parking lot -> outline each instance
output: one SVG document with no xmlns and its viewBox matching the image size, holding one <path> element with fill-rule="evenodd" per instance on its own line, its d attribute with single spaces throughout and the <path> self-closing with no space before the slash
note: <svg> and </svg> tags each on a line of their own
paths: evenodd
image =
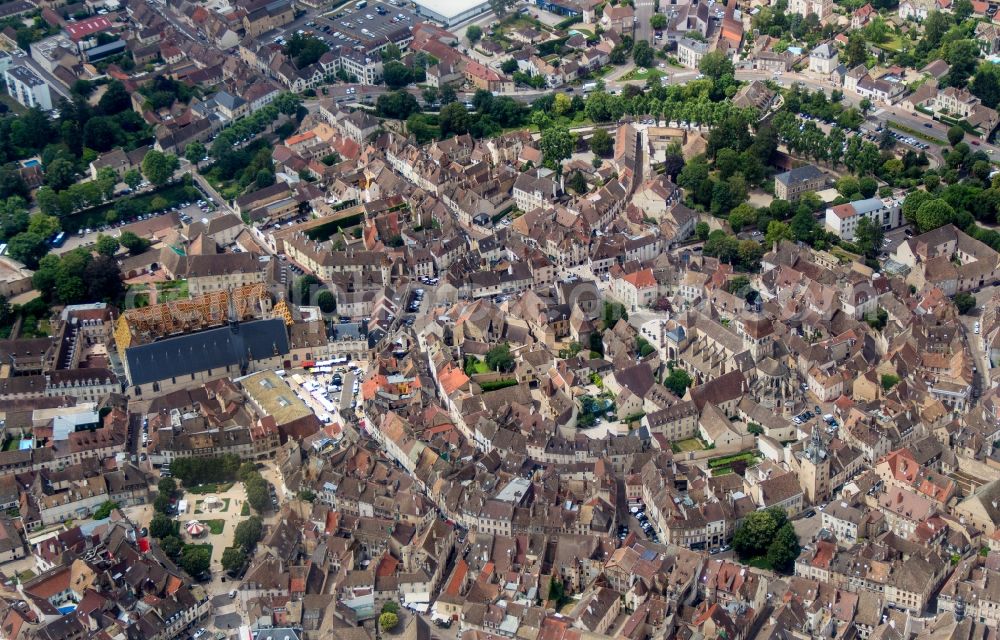
<svg viewBox="0 0 1000 640">
<path fill-rule="evenodd" d="M 412 37 L 411 27 L 418 20 L 409 8 L 404 8 L 400 2 L 350 2 L 333 12 L 319 16 L 313 16 L 302 21 L 298 20 L 284 28 L 273 32 L 272 42 L 284 44 L 294 35 L 309 35 L 324 41 L 327 45 L 350 46 L 359 47 L 366 52 L 378 49 L 387 43 L 407 41 Z"/>
<path fill-rule="evenodd" d="M 335 366 L 318 360 L 310 370 L 284 376 L 286 380 L 299 397 L 325 422 L 331 421 L 339 411 L 342 422 L 352 422 L 360 388 L 360 369 L 358 363 L 348 363 Z"/>
<path fill-rule="evenodd" d="M 659 543 L 658 537 L 654 529 L 646 516 L 644 505 L 630 506 L 630 516 L 629 521 L 631 526 L 622 525 L 619 529 L 618 536 L 620 540 L 624 540 L 628 533 L 629 529 L 635 530 L 637 532 L 642 532 L 647 539 L 654 543 Z"/>
<path fill-rule="evenodd" d="M 911 147 L 918 150 L 928 150 L 931 146 L 924 142 L 919 141 L 915 137 L 902 133 L 896 131 L 890 130 L 891 135 L 895 138 L 897 142 Z"/>
</svg>

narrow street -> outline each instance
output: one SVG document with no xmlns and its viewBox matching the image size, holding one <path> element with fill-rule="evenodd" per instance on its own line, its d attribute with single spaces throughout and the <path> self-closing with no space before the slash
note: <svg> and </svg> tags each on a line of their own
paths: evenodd
<svg viewBox="0 0 1000 640">
<path fill-rule="evenodd" d="M 655 0 L 636 0 L 635 5 L 635 42 L 646 41 L 653 45 L 654 42 L 653 31 L 650 23 L 654 10 Z"/>
</svg>

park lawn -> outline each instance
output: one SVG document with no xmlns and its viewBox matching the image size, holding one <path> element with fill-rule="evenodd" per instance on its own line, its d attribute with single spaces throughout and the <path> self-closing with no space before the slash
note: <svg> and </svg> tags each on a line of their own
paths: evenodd
<svg viewBox="0 0 1000 640">
<path fill-rule="evenodd" d="M 189 547 L 200 547 L 207 548 L 210 558 L 213 550 L 213 545 L 209 543 L 190 543 L 184 545 L 184 548 Z M 183 553 L 183 547 L 182 550 Z"/>
<path fill-rule="evenodd" d="M 220 510 L 220 512 L 227 512 L 230 505 L 231 499 L 226 497 L 223 501 L 223 506 Z"/>
<path fill-rule="evenodd" d="M 473 365 L 473 370 L 475 374 L 482 374 L 487 373 L 490 371 L 488 366 L 485 362 L 476 360 L 474 367 Z"/>
<path fill-rule="evenodd" d="M 648 68 L 641 72 L 639 68 L 636 68 L 622 76 L 618 81 L 630 81 L 639 80 L 644 81 L 650 79 L 658 79 L 664 75 L 662 71 L 656 68 Z"/>
<path fill-rule="evenodd" d="M 189 296 L 189 288 L 187 280 L 174 280 L 157 284 L 158 294 L 158 301 L 160 303 L 178 300 L 186 300 Z"/>
<path fill-rule="evenodd" d="M 242 505 L 241 514 L 241 516 L 247 517 L 251 515 L 251 511 L 248 503 L 244 502 Z"/>
<path fill-rule="evenodd" d="M 895 35 L 885 42 L 881 44 L 876 44 L 878 47 L 888 51 L 899 52 L 903 47 L 902 37 Z"/>
<path fill-rule="evenodd" d="M 27 581 L 37 576 L 30 568 L 26 570 L 21 572 L 17 575 L 21 581 Z"/>
<path fill-rule="evenodd" d="M 187 186 L 182 182 L 177 182 L 151 191 L 124 198 L 115 199 L 92 208 L 77 211 L 62 219 L 63 230 L 69 234 L 74 233 L 82 228 L 97 227 L 103 224 L 112 223 L 120 219 L 115 209 L 117 203 L 126 201 L 132 203 L 136 213 L 148 213 L 154 211 L 152 206 L 154 199 L 159 198 L 163 200 L 161 209 L 165 210 L 182 202 L 197 200 L 201 193 L 194 187 Z"/>
<path fill-rule="evenodd" d="M 699 451 L 705 448 L 701 441 L 697 438 L 688 438 L 688 439 L 677 441 L 672 443 L 672 446 L 676 447 L 678 452 L 693 451 Z"/>
<path fill-rule="evenodd" d="M 219 519 L 214 519 L 210 520 L 205 520 L 201 522 L 209 529 L 211 534 L 215 535 L 219 535 L 223 532 L 225 524 L 225 520 Z"/>
<path fill-rule="evenodd" d="M 222 493 L 229 490 L 233 485 L 235 483 L 229 482 L 223 483 L 209 483 L 185 489 L 189 493 L 200 495 L 205 495 L 215 493 Z"/>
<path fill-rule="evenodd" d="M 732 467 L 733 463 L 741 461 L 746 463 L 748 467 L 754 465 L 759 461 L 760 457 L 757 452 L 745 452 L 739 454 L 724 456 L 708 460 L 708 466 L 712 473 L 713 477 L 729 474 L 733 472 Z"/>
<path fill-rule="evenodd" d="M 760 456 L 755 452 L 745 452 L 737 454 L 728 455 L 710 459 L 707 464 L 710 468 L 726 466 L 731 466 L 732 463 L 738 461 L 744 461 L 749 464 L 756 460 Z"/>
</svg>

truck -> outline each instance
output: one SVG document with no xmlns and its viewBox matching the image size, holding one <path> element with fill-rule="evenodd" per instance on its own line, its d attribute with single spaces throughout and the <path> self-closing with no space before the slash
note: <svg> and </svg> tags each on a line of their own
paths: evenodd
<svg viewBox="0 0 1000 640">
<path fill-rule="evenodd" d="M 582 90 L 584 93 L 588 93 L 597 89 L 597 82 L 588 82 L 583 85 Z"/>
<path fill-rule="evenodd" d="M 367 0 L 360 0 L 355 4 L 355 8 L 358 10 L 364 9 L 367 5 Z"/>
</svg>

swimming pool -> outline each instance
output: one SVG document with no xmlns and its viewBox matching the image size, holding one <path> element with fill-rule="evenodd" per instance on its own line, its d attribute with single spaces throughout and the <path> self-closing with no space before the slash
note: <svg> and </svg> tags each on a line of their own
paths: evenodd
<svg viewBox="0 0 1000 640">
<path fill-rule="evenodd" d="M 41 162 L 37 159 L 32 158 L 23 162 L 23 166 L 26 167 L 30 167 L 39 166 Z"/>
<path fill-rule="evenodd" d="M 69 604 L 64 606 L 57 608 L 60 613 L 64 615 L 71 613 L 77 608 L 77 604 Z"/>
</svg>

